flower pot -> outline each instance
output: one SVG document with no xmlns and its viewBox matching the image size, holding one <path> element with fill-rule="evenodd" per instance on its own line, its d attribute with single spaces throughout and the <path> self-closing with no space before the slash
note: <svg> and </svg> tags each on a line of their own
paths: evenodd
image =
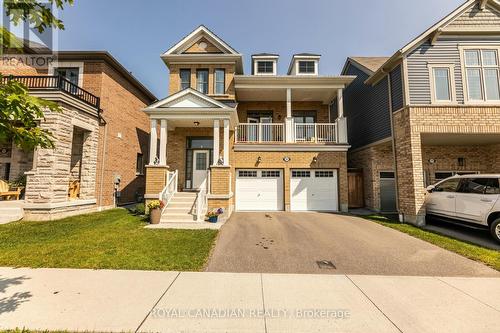
<svg viewBox="0 0 500 333">
<path fill-rule="evenodd" d="M 159 208 L 155 208 L 150 210 L 150 223 L 153 224 L 159 224 L 160 222 L 161 215 L 161 211 Z"/>
<path fill-rule="evenodd" d="M 208 218 L 208 221 L 211 223 L 216 223 L 218 220 L 218 216 L 212 216 Z"/>
</svg>

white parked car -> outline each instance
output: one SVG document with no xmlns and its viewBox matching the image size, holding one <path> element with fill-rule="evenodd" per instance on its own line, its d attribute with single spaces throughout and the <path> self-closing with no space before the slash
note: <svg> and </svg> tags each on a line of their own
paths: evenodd
<svg viewBox="0 0 500 333">
<path fill-rule="evenodd" d="M 480 175 L 476 174 L 472 175 L 454 176 L 441 181 L 433 185 L 428 186 L 425 201 L 426 214 L 430 217 L 446 218 L 467 225 L 478 228 L 486 228 L 490 230 L 491 234 L 496 241 L 500 242 L 500 174 L 484 174 Z"/>
</svg>

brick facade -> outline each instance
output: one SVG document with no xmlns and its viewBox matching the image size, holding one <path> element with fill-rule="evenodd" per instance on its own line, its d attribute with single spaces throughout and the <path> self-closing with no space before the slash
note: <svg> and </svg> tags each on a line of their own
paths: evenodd
<svg viewBox="0 0 500 333">
<path fill-rule="evenodd" d="M 364 199 L 366 207 L 376 211 L 380 211 L 380 172 L 385 171 L 393 171 L 394 167 L 392 145 L 391 141 L 380 144 L 348 152 L 348 168 L 362 169 L 363 174 L 364 192 Z"/>
<path fill-rule="evenodd" d="M 83 62 L 83 81 L 82 88 L 99 97 L 101 101 L 102 114 L 98 127 L 98 145 L 93 148 L 96 154 L 97 162 L 97 171 L 93 171 L 94 183 L 92 197 L 97 198 L 97 205 L 103 207 L 112 207 L 115 202 L 114 198 L 115 188 L 114 182 L 117 177 L 121 179 L 119 190 L 122 194 L 117 203 L 122 204 L 134 202 L 144 194 L 145 186 L 145 177 L 142 173 L 136 174 L 136 161 L 139 153 L 143 155 L 143 161 L 147 161 L 149 141 L 149 119 L 141 110 L 154 100 L 153 96 L 140 87 L 138 82 L 131 78 L 128 73 L 124 74 L 123 69 L 112 57 L 105 53 L 75 55 L 62 52 L 57 56 L 61 66 L 66 62 Z M 1 66 L 0 72 L 5 75 L 48 75 L 48 68 L 39 69 L 26 66 L 9 67 Z M 13 154 L 11 162 L 11 179 L 25 171 L 31 170 L 31 166 L 22 165 L 16 162 Z M 28 157 L 33 154 L 27 152 L 24 156 Z M 82 169 L 82 175 L 89 171 Z M 0 164 L 6 162 L 0 158 Z"/>
<path fill-rule="evenodd" d="M 448 107 L 409 107 L 394 113 L 394 134 L 396 145 L 397 176 L 399 193 L 399 209 L 405 216 L 405 221 L 422 225 L 425 212 L 423 206 L 425 192 L 424 165 L 429 168 L 425 159 L 431 153 L 435 155 L 440 152 L 429 147 L 424 149 L 421 140 L 430 134 L 439 134 L 443 136 L 455 134 L 462 134 L 466 143 L 458 145 L 472 148 L 474 144 L 466 145 L 467 135 L 488 134 L 500 135 L 500 107 L 480 106 L 452 106 Z M 456 156 L 453 152 L 466 152 L 464 147 L 456 147 L 452 149 L 447 147 L 440 149 L 449 151 L 445 158 L 431 157 L 442 161 L 447 167 L 451 166 L 452 161 L 444 162 Z M 476 150 L 473 154 L 470 149 L 465 157 L 473 166 L 477 166 L 479 156 Z M 492 171 L 497 170 L 497 157 L 491 167 Z M 484 163 L 486 167 L 488 163 L 483 154 Z M 496 147 L 489 148 L 496 151 Z"/>
</svg>

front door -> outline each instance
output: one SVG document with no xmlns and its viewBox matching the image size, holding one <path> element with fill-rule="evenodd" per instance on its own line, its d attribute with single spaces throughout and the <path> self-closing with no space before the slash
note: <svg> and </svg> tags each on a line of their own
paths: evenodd
<svg viewBox="0 0 500 333">
<path fill-rule="evenodd" d="M 193 180 L 192 189 L 199 189 L 203 182 L 207 177 L 207 172 L 209 165 L 209 150 L 194 150 L 193 153 L 193 171 L 192 182 Z"/>
</svg>

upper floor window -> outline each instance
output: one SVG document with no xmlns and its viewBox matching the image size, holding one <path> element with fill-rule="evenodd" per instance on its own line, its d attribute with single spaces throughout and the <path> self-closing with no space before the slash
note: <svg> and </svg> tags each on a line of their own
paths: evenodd
<svg viewBox="0 0 500 333">
<path fill-rule="evenodd" d="M 191 70 L 189 69 L 181 69 L 180 72 L 181 90 L 183 90 L 190 87 L 191 85 Z"/>
<path fill-rule="evenodd" d="M 208 94 L 208 70 L 206 69 L 200 69 L 198 70 L 197 71 L 197 90 L 205 94 Z"/>
<path fill-rule="evenodd" d="M 59 75 L 70 81 L 72 83 L 76 85 L 78 85 L 79 81 L 79 68 L 77 67 L 58 67 L 60 68 L 55 68 L 54 71 L 55 75 Z"/>
<path fill-rule="evenodd" d="M 298 73 L 301 74 L 315 74 L 316 71 L 315 66 L 315 61 L 309 61 L 311 60 L 303 61 L 302 60 L 298 62 Z"/>
<path fill-rule="evenodd" d="M 220 95 L 225 94 L 225 70 L 223 69 L 215 69 L 215 74 L 214 72 L 215 77 L 214 82 L 214 93 Z"/>
<path fill-rule="evenodd" d="M 499 72 L 500 70 L 498 54 L 498 50 L 494 49 L 464 49 L 464 57 L 465 79 L 467 91 L 467 97 L 469 101 L 496 101 L 500 100 L 500 77 Z"/>
<path fill-rule="evenodd" d="M 257 73 L 260 74 L 274 74 L 274 61 L 257 61 Z"/>
<path fill-rule="evenodd" d="M 143 175 L 144 173 L 144 157 L 142 153 L 137 153 L 136 162 L 136 175 Z"/>
<path fill-rule="evenodd" d="M 430 64 L 429 67 L 429 72 L 431 76 L 431 86 L 432 102 L 450 102 L 454 101 L 454 65 L 440 65 Z"/>
</svg>

